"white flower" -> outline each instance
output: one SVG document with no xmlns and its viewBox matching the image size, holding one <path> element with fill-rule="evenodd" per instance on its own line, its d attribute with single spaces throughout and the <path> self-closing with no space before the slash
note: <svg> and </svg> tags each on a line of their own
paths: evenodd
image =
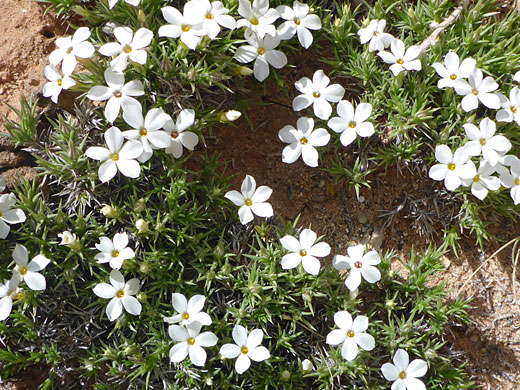
<svg viewBox="0 0 520 390">
<path fill-rule="evenodd" d="M 148 231 L 148 222 L 143 219 L 140 219 L 135 222 L 135 225 L 139 233 L 143 233 Z"/>
<path fill-rule="evenodd" d="M 65 231 L 57 235 L 61 240 L 62 241 L 58 244 L 61 245 L 67 246 L 70 248 L 74 250 L 79 249 L 80 245 L 76 234 L 69 231 Z"/>
<path fill-rule="evenodd" d="M 129 313 L 133 315 L 140 315 L 143 306 L 140 303 L 134 296 L 138 291 L 140 287 L 140 283 L 138 279 L 134 278 L 126 282 L 120 271 L 116 270 L 112 270 L 110 273 L 110 284 L 106 283 L 97 284 L 92 291 L 98 296 L 105 299 L 111 299 L 106 308 L 106 313 L 110 321 L 114 321 L 122 314 L 123 308 Z"/>
<path fill-rule="evenodd" d="M 97 171 L 101 182 L 106 182 L 114 177 L 118 170 L 125 176 L 132 178 L 137 178 L 140 174 L 140 166 L 136 159 L 141 155 L 143 148 L 140 142 L 133 140 L 127 142 L 123 144 L 124 139 L 120 130 L 116 127 L 111 127 L 105 132 L 104 137 L 108 148 L 98 147 L 89 147 L 84 154 L 91 158 L 103 162 Z"/>
<path fill-rule="evenodd" d="M 520 89 L 517 87 L 513 87 L 510 92 L 510 98 L 508 99 L 501 94 L 499 94 L 502 110 L 497 111 L 496 120 L 503 122 L 508 122 L 516 121 L 517 124 L 520 125 Z"/>
<path fill-rule="evenodd" d="M 24 280 L 28 287 L 33 290 L 45 290 L 46 286 L 46 281 L 44 276 L 38 272 L 42 270 L 50 263 L 50 260 L 41 254 L 37 255 L 28 263 L 28 252 L 25 246 L 18 244 L 17 243 L 13 252 L 13 258 L 15 261 L 16 265 L 13 271 L 13 277 L 20 279 L 20 281 Z"/>
<path fill-rule="evenodd" d="M 302 361 L 302 371 L 304 372 L 308 372 L 312 370 L 313 370 L 313 366 L 312 362 L 308 359 L 306 359 Z"/>
<path fill-rule="evenodd" d="M 56 66 L 51 64 L 46 66 L 44 70 L 45 76 L 49 81 L 43 87 L 43 96 L 47 97 L 51 97 L 51 99 L 54 103 L 58 103 L 58 96 L 64 88 L 66 90 L 77 84 L 71 77 L 66 75 L 62 77 Z"/>
<path fill-rule="evenodd" d="M 235 190 L 229 191 L 225 194 L 225 197 L 233 202 L 236 206 L 240 206 L 238 213 L 242 224 L 246 224 L 254 219 L 253 213 L 261 217 L 271 217 L 273 214 L 273 207 L 265 201 L 272 195 L 272 189 L 267 186 L 262 186 L 256 189 L 256 181 L 252 176 L 246 175 L 241 187 L 241 193 Z"/>
<path fill-rule="evenodd" d="M 280 38 L 268 35 L 261 39 L 257 35 L 253 34 L 247 37 L 247 41 L 249 45 L 242 46 L 237 49 L 234 57 L 241 63 L 248 63 L 254 60 L 254 76 L 259 81 L 264 81 L 270 73 L 269 66 L 270 65 L 278 69 L 284 67 L 287 63 L 287 58 L 285 54 L 278 50 L 273 50 L 280 44 Z"/>
<path fill-rule="evenodd" d="M 240 325 L 236 325 L 233 330 L 232 335 L 235 344 L 228 343 L 223 345 L 220 350 L 220 354 L 227 359 L 232 359 L 237 358 L 235 364 L 235 368 L 238 374 L 241 374 L 249 368 L 251 363 L 250 360 L 258 362 L 268 359 L 270 354 L 266 347 L 260 346 L 263 338 L 263 331 L 260 329 L 254 329 L 248 334 L 246 329 Z"/>
<path fill-rule="evenodd" d="M 385 51 L 381 51 L 377 54 L 385 63 L 392 64 L 389 68 L 396 77 L 402 71 L 414 70 L 418 71 L 422 69 L 421 61 L 417 59 L 421 52 L 420 48 L 417 46 L 410 46 L 405 52 L 405 45 L 400 39 L 393 39 L 390 45 L 391 53 Z"/>
<path fill-rule="evenodd" d="M 305 271 L 312 275 L 317 275 L 321 266 L 320 261 L 315 257 L 324 257 L 329 255 L 331 250 L 329 244 L 322 242 L 316 243 L 317 237 L 316 233 L 309 229 L 304 229 L 300 234 L 299 240 L 292 236 L 288 235 L 281 238 L 281 243 L 284 248 L 291 252 L 283 256 L 281 263 L 283 269 L 291 269 L 296 267 L 301 263 Z"/>
<path fill-rule="evenodd" d="M 162 109 L 158 108 L 150 109 L 144 119 L 141 109 L 136 109 L 128 110 L 123 112 L 123 118 L 133 129 L 122 132 L 124 137 L 131 140 L 137 140 L 142 144 L 143 150 L 142 154 L 136 159 L 142 163 L 148 160 L 152 155 L 154 149 L 168 148 L 171 143 L 169 134 L 165 130 L 160 130 L 170 118 Z"/>
<path fill-rule="evenodd" d="M 180 38 L 181 42 L 194 51 L 205 32 L 203 28 L 204 15 L 200 11 L 200 6 L 198 1 L 189 1 L 185 3 L 182 14 L 175 8 L 168 6 L 161 9 L 164 18 L 169 24 L 164 25 L 159 28 L 158 33 L 160 37 Z"/>
<path fill-rule="evenodd" d="M 492 92 L 498 89 L 498 84 L 490 77 L 483 78 L 483 74 L 481 70 L 476 67 L 468 77 L 468 81 L 461 79 L 457 80 L 454 86 L 456 93 L 464 97 L 461 102 L 462 109 L 467 112 L 475 109 L 478 107 L 479 101 L 488 108 L 495 109 L 500 109 L 500 99 L 498 95 Z"/>
<path fill-rule="evenodd" d="M 94 257 L 98 263 L 109 263 L 110 267 L 116 270 L 119 270 L 125 260 L 133 258 L 135 255 L 134 250 L 128 247 L 129 240 L 127 233 L 116 233 L 112 240 L 107 237 L 100 237 L 100 244 L 95 244 L 95 247 L 102 253 L 99 253 Z"/>
<path fill-rule="evenodd" d="M 391 34 L 383 32 L 386 26 L 386 20 L 382 19 L 380 20 L 372 20 L 366 28 L 361 28 L 358 32 L 359 37 L 362 44 L 365 44 L 370 41 L 369 48 L 369 52 L 376 51 L 382 51 L 389 46 L 394 38 Z"/>
<path fill-rule="evenodd" d="M 365 246 L 361 244 L 347 248 L 347 252 L 348 256 L 338 255 L 334 256 L 333 265 L 337 270 L 350 270 L 348 276 L 345 281 L 345 285 L 349 288 L 350 291 L 355 291 L 361 283 L 363 277 L 368 283 L 375 283 L 381 279 L 381 272 L 374 266 L 380 263 L 380 258 L 378 254 L 374 249 L 364 254 L 365 250 Z"/>
<path fill-rule="evenodd" d="M 165 153 L 171 154 L 176 158 L 180 158 L 183 153 L 183 147 L 191 151 L 193 151 L 199 140 L 198 136 L 195 133 L 185 130 L 192 126 L 195 120 L 195 111 L 192 109 L 184 109 L 179 114 L 175 123 L 171 117 L 167 120 L 163 127 L 169 133 L 171 138 L 169 147 L 165 149 Z"/>
<path fill-rule="evenodd" d="M 464 147 L 470 156 L 478 156 L 482 154 L 483 158 L 489 162 L 494 167 L 499 161 L 500 157 L 509 151 L 512 146 L 509 140 L 505 137 L 501 135 L 495 135 L 496 130 L 496 126 L 494 122 L 488 118 L 484 118 L 480 123 L 480 130 L 473 124 L 464 124 L 463 126 L 470 141 L 465 144 Z"/>
<path fill-rule="evenodd" d="M 395 354 L 393 360 L 394 364 L 386 363 L 380 368 L 385 378 L 390 381 L 395 381 L 392 385 L 392 390 L 425 390 L 425 384 L 417 378 L 425 375 L 428 369 L 427 363 L 421 359 L 415 359 L 409 365 L 409 357 L 407 352 L 401 349 L 398 349 Z"/>
<path fill-rule="evenodd" d="M 312 81 L 309 78 L 305 77 L 295 82 L 295 86 L 298 91 L 302 93 L 293 100 L 292 106 L 294 111 L 299 111 L 308 107 L 312 104 L 315 115 L 319 118 L 325 120 L 329 118 L 332 112 L 332 105 L 328 102 L 339 102 L 342 98 L 346 90 L 341 85 L 337 84 L 329 85 L 330 79 L 324 74 L 323 70 L 319 70 L 314 73 Z"/>
<path fill-rule="evenodd" d="M 296 34 L 301 45 L 306 49 L 312 44 L 313 40 L 312 33 L 308 30 L 320 30 L 322 26 L 319 16 L 314 14 L 309 14 L 309 6 L 296 0 L 293 4 L 293 8 L 283 5 L 277 7 L 276 9 L 280 15 L 281 19 L 287 20 L 278 27 L 278 32 L 281 39 L 290 39 Z"/>
<path fill-rule="evenodd" d="M 368 103 L 362 103 L 358 104 L 355 110 L 349 101 L 341 100 L 337 106 L 337 110 L 339 117 L 333 117 L 328 122 L 328 126 L 337 133 L 341 133 L 340 140 L 343 145 L 347 146 L 353 142 L 356 138 L 356 134 L 362 137 L 368 137 L 374 134 L 374 127 L 372 123 L 366 122 L 372 111 L 372 105 Z"/>
<path fill-rule="evenodd" d="M 500 187 L 500 180 L 498 177 L 492 176 L 496 169 L 496 167 L 489 164 L 489 162 L 485 160 L 481 160 L 479 168 L 476 172 L 476 174 L 473 178 L 461 180 L 465 186 L 470 186 L 472 194 L 479 199 L 482 200 L 487 196 L 489 190 L 494 191 L 498 190 Z M 470 161 L 471 165 L 474 163 Z"/>
<path fill-rule="evenodd" d="M 511 197 L 516 205 L 520 203 L 520 159 L 516 158 L 511 158 L 508 162 L 510 166 L 510 171 L 504 170 L 500 175 L 500 180 L 503 186 L 511 189 L 510 192 Z"/>
<path fill-rule="evenodd" d="M 49 57 L 49 61 L 51 64 L 56 66 L 63 61 L 62 66 L 63 75 L 72 75 L 77 63 L 76 57 L 83 58 L 91 58 L 95 52 L 95 49 L 91 42 L 85 41 L 92 35 L 88 27 L 79 27 L 73 35 L 74 36 L 61 37 L 56 39 L 56 44 L 58 48 L 51 53 Z"/>
<path fill-rule="evenodd" d="M 21 290 L 18 286 L 21 280 L 15 276 L 8 280 L 4 280 L 4 284 L 0 283 L 0 321 L 4 320 L 11 314 L 13 300 L 17 293 Z"/>
<path fill-rule="evenodd" d="M 138 6 L 141 0 L 125 0 L 123 1 L 135 7 L 137 7 Z M 112 9 L 119 0 L 108 0 L 109 2 L 109 8 Z"/>
<path fill-rule="evenodd" d="M 218 338 L 213 332 L 206 332 L 200 333 L 202 325 L 201 323 L 195 321 L 185 327 L 177 325 L 170 325 L 168 329 L 169 336 L 175 341 L 180 342 L 171 348 L 169 353 L 170 361 L 174 363 L 178 363 L 184 360 L 189 355 L 191 361 L 194 365 L 202 367 L 206 361 L 207 355 L 203 347 L 210 347 L 216 345 Z"/>
<path fill-rule="evenodd" d="M 99 52 L 103 55 L 108 56 L 118 56 L 112 60 L 110 64 L 113 71 L 120 72 L 126 69 L 129 59 L 134 62 L 144 65 L 147 60 L 147 53 L 144 48 L 149 45 L 153 37 L 153 32 L 145 28 L 141 28 L 134 34 L 131 28 L 127 27 L 116 27 L 113 32 L 118 42 L 112 42 L 104 44 L 99 48 Z"/>
<path fill-rule="evenodd" d="M 275 9 L 269 8 L 269 0 L 254 0 L 252 4 L 247 0 L 239 0 L 238 14 L 245 19 L 238 20 L 236 27 L 238 28 L 245 27 L 254 34 L 246 34 L 246 38 L 251 35 L 256 35 L 262 40 L 267 33 L 272 37 L 276 37 L 276 29 L 273 23 L 280 17 L 279 13 Z"/>
<path fill-rule="evenodd" d="M 142 82 L 138 80 L 134 80 L 125 84 L 124 74 L 112 71 L 109 67 L 104 71 L 104 76 L 108 86 L 95 86 L 91 88 L 87 94 L 88 98 L 95 101 L 103 101 L 108 100 L 104 110 L 105 118 L 112 124 L 119 114 L 121 106 L 123 111 L 141 109 L 141 104 L 133 96 L 144 96 L 144 88 Z"/>
<path fill-rule="evenodd" d="M 179 323 L 184 326 L 188 325 L 196 321 L 203 325 L 210 325 L 212 321 L 209 315 L 202 311 L 205 301 L 205 297 L 202 295 L 193 295 L 188 302 L 184 295 L 179 293 L 172 293 L 172 307 L 179 313 L 171 317 L 165 317 L 164 321 L 171 324 Z"/>
<path fill-rule="evenodd" d="M 12 209 L 16 202 L 16 198 L 14 194 L 10 193 L 11 194 L 4 194 L 0 195 L 0 239 L 6 238 L 10 230 L 10 226 L 6 223 L 13 224 L 25 222 L 26 218 L 25 213 L 20 209 Z"/>
<path fill-rule="evenodd" d="M 513 78 L 513 80 L 520 83 L 520 71 L 516 72 L 516 73 Z"/>
<path fill-rule="evenodd" d="M 197 0 L 201 13 L 204 17 L 202 24 L 202 28 L 207 36 L 211 39 L 215 39 L 219 33 L 221 26 L 231 30 L 234 30 L 236 26 L 236 21 L 232 16 L 228 15 L 229 11 L 220 1 L 215 1 L 211 2 L 208 0 Z"/>
<path fill-rule="evenodd" d="M 476 64 L 475 60 L 471 58 L 465 58 L 461 64 L 458 56 L 455 52 L 451 51 L 444 57 L 444 65 L 438 62 L 431 65 L 441 78 L 437 84 L 438 88 L 454 87 L 457 80 L 468 78 L 475 68 Z"/>
<path fill-rule="evenodd" d="M 283 142 L 291 144 L 285 147 L 282 153 L 282 161 L 286 163 L 293 163 L 302 155 L 303 161 L 309 166 L 314 167 L 318 166 L 318 153 L 315 147 L 326 145 L 330 139 L 330 134 L 323 128 L 314 129 L 314 120 L 311 118 L 303 117 L 298 119 L 297 124 L 297 129 L 290 125 L 284 126 L 278 133 L 279 139 Z"/>
<path fill-rule="evenodd" d="M 224 115 L 218 120 L 221 120 L 223 122 L 232 122 L 238 119 L 242 116 L 241 112 L 240 112 L 236 110 L 229 110 L 222 113 Z"/>
<path fill-rule="evenodd" d="M 4 191 L 6 187 L 6 183 L 4 178 L 0 175 L 0 192 L 3 192 Z"/>
<path fill-rule="evenodd" d="M 367 316 L 358 316 L 353 320 L 351 315 L 346 311 L 339 311 L 334 316 L 334 322 L 340 329 L 332 330 L 327 336 L 326 343 L 330 345 L 337 345 L 343 343 L 341 350 L 342 357 L 349 361 L 351 361 L 355 359 L 358 353 L 358 346 L 367 351 L 372 350 L 375 346 L 375 341 L 372 335 L 364 332 L 367 330 L 369 324 Z"/>
<path fill-rule="evenodd" d="M 429 177 L 437 181 L 444 180 L 445 185 L 448 190 L 453 191 L 457 189 L 462 184 L 462 180 L 473 178 L 476 174 L 476 170 L 474 164 L 470 164 L 468 161 L 470 157 L 465 148 L 458 148 L 453 155 L 448 145 L 437 145 L 435 152 L 435 157 L 440 163 L 431 167 L 429 171 Z"/>
</svg>

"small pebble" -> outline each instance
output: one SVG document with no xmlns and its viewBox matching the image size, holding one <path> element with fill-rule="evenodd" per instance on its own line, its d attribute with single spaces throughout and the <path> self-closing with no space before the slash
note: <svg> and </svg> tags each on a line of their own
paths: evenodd
<svg viewBox="0 0 520 390">
<path fill-rule="evenodd" d="M 368 221 L 368 216 L 365 214 L 359 214 L 357 219 L 360 224 L 366 224 Z"/>
</svg>

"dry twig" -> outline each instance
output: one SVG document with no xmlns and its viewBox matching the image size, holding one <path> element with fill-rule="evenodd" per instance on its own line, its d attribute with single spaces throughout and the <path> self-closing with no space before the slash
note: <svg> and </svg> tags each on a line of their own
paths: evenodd
<svg viewBox="0 0 520 390">
<path fill-rule="evenodd" d="M 421 49 L 421 53 L 424 53 L 430 46 L 436 42 L 438 37 L 448 26 L 452 24 L 458 19 L 461 14 L 464 7 L 463 5 L 460 5 L 442 22 L 436 26 L 434 30 L 427 39 L 424 40 L 419 47 Z"/>
</svg>

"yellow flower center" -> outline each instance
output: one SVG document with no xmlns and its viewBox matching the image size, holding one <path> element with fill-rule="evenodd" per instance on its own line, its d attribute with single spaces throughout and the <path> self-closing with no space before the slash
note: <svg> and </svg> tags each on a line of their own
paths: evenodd
<svg viewBox="0 0 520 390">
<path fill-rule="evenodd" d="M 378 31 L 374 31 L 373 34 L 373 36 L 378 36 L 380 33 Z"/>
<path fill-rule="evenodd" d="M 210 13 L 209 12 L 206 14 L 206 18 L 209 19 L 214 19 L 214 16 Z"/>
<path fill-rule="evenodd" d="M 242 346 L 244 347 L 241 347 L 241 353 L 246 354 L 248 353 L 248 348 L 246 346 Z"/>
<path fill-rule="evenodd" d="M 124 290 L 122 289 L 118 291 L 117 290 L 116 297 L 118 298 L 122 298 L 125 294 Z"/>
<path fill-rule="evenodd" d="M 454 80 L 458 77 L 454 74 L 453 74 L 450 76 L 451 80 Z"/>
<path fill-rule="evenodd" d="M 294 18 L 294 22 L 296 25 L 300 25 L 301 22 L 299 18 Z"/>
<path fill-rule="evenodd" d="M 355 121 L 350 121 L 349 123 L 349 127 L 351 128 L 355 128 L 357 124 Z"/>
<path fill-rule="evenodd" d="M 252 206 L 253 203 L 251 199 L 250 200 L 249 198 L 245 200 L 245 205 L 248 206 Z"/>
<path fill-rule="evenodd" d="M 118 250 L 114 250 L 111 252 L 111 256 L 114 257 L 118 257 L 120 253 L 119 252 Z"/>
<path fill-rule="evenodd" d="M 478 95 L 478 93 L 479 93 L 477 89 L 473 89 L 472 92 L 474 95 Z"/>
<path fill-rule="evenodd" d="M 190 336 L 187 340 L 187 343 L 190 345 L 194 345 L 195 343 L 195 338 L 191 337 Z"/>
<path fill-rule="evenodd" d="M 347 336 L 351 338 L 353 338 L 355 334 L 353 330 L 349 330 L 347 333 Z"/>
<path fill-rule="evenodd" d="M 256 26 L 256 24 L 257 26 L 259 22 L 257 18 L 257 17 L 253 16 L 250 21 L 251 24 Z"/>
<path fill-rule="evenodd" d="M 356 261 L 354 264 L 355 267 L 358 268 L 362 268 L 362 264 L 363 265 L 361 261 Z"/>
<path fill-rule="evenodd" d="M 401 59 L 398 59 L 397 62 L 397 63 L 401 65 L 405 62 Z"/>
<path fill-rule="evenodd" d="M 62 81 L 60 78 L 57 82 L 58 86 L 62 86 Z"/>
<path fill-rule="evenodd" d="M 477 175 L 473 178 L 473 182 L 478 183 L 480 181 L 480 177 L 481 176 Z"/>
<path fill-rule="evenodd" d="M 25 267 L 21 267 L 19 272 L 21 272 L 19 273 L 23 276 L 26 275 L 27 271 L 28 271 L 27 267 L 23 266 Z"/>
<path fill-rule="evenodd" d="M 184 32 L 188 32 L 190 29 L 191 28 L 190 25 L 182 25 L 181 30 Z"/>
<path fill-rule="evenodd" d="M 139 131 L 140 136 L 146 136 L 147 134 L 147 129 L 143 127 L 141 127 Z"/>
<path fill-rule="evenodd" d="M 257 52 L 259 55 L 264 55 L 266 51 L 265 50 L 264 48 L 259 48 L 258 47 Z"/>
<path fill-rule="evenodd" d="M 403 372 L 400 372 L 399 377 L 401 379 L 405 379 L 407 376 L 405 371 L 401 371 Z"/>
<path fill-rule="evenodd" d="M 121 91 L 117 90 L 113 92 L 113 94 L 116 98 L 120 98 L 122 95 Z"/>
<path fill-rule="evenodd" d="M 117 161 L 119 160 L 119 156 L 118 153 L 112 153 L 110 156 L 111 160 L 113 161 Z"/>
<path fill-rule="evenodd" d="M 481 138 L 480 143 L 482 146 L 486 145 L 486 139 L 482 139 Z"/>
<path fill-rule="evenodd" d="M 303 145 L 306 145 L 308 143 L 308 139 L 304 137 L 300 139 L 300 143 Z"/>
<path fill-rule="evenodd" d="M 175 139 L 179 136 L 179 132 L 177 131 L 172 131 L 171 133 L 171 137 Z"/>
<path fill-rule="evenodd" d="M 456 164 L 450 163 L 448 165 L 448 169 L 452 171 L 454 170 L 456 166 L 454 165 Z"/>
<path fill-rule="evenodd" d="M 321 96 L 320 92 L 316 92 L 318 91 L 314 92 L 313 93 L 313 97 L 315 98 L 319 98 Z"/>
<path fill-rule="evenodd" d="M 133 50 L 132 49 L 130 45 L 125 45 L 122 50 L 124 52 L 128 54 L 129 53 Z"/>
<path fill-rule="evenodd" d="M 517 107 L 513 106 L 511 106 L 510 109 L 513 114 L 515 114 L 517 111 Z"/>
<path fill-rule="evenodd" d="M 300 256 L 305 257 L 307 254 L 306 250 L 302 249 L 299 251 Z"/>
<path fill-rule="evenodd" d="M 66 52 L 68 54 L 72 53 L 73 49 L 73 47 L 69 47 Z"/>
<path fill-rule="evenodd" d="M 184 320 L 188 320 L 190 317 L 190 315 L 186 312 L 182 314 L 182 319 Z"/>
<path fill-rule="evenodd" d="M 515 178 L 514 182 L 516 186 L 520 185 L 520 178 L 516 177 L 518 178 Z"/>
</svg>

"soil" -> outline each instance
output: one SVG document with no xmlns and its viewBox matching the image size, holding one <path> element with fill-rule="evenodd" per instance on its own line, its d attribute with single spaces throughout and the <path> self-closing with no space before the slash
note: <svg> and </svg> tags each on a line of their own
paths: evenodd
<svg viewBox="0 0 520 390">
<path fill-rule="evenodd" d="M 349 158 L 353 146 L 336 150 L 324 148 L 320 160 L 320 168 L 309 168 L 300 160 L 290 165 L 281 162 L 281 152 L 286 145 L 277 138 L 278 131 L 287 124 L 295 126 L 300 114 L 292 111 L 291 104 L 297 92 L 291 85 L 302 76 L 311 77 L 316 69 L 328 69 L 316 61 L 313 51 L 306 51 L 288 61 L 299 66 L 287 70 L 285 75 L 289 88 L 281 92 L 268 80 L 265 89 L 253 80 L 245 81 L 246 87 L 254 91 L 250 100 L 265 103 L 256 106 L 231 125 L 224 124 L 214 127 L 205 145 L 208 151 L 219 153 L 222 161 L 228 161 L 227 172 L 232 172 L 231 187 L 237 190 L 246 174 L 252 175 L 259 185 L 267 185 L 274 189 L 270 201 L 276 213 L 292 222 L 299 216 L 298 225 L 306 227 L 310 226 L 331 245 L 333 254 L 344 254 L 349 245 L 362 242 L 384 250 L 396 250 L 403 261 L 408 259 L 412 247 L 416 250 L 424 249 L 430 243 L 441 244 L 441 220 L 447 221 L 459 212 L 460 205 L 453 202 L 441 186 L 427 177 L 426 170 L 403 166 L 377 169 L 368 176 L 371 188 L 361 187 L 358 196 L 352 188 L 343 183 L 337 183 L 332 175 L 321 169 L 331 167 L 338 156 Z M 445 282 L 451 290 L 451 298 L 461 295 L 472 298 L 474 324 L 465 328 L 451 327 L 445 337 L 466 364 L 466 370 L 483 389 L 514 390 L 520 388 L 520 284 L 513 280 L 514 271 L 510 247 L 489 258 L 502 244 L 520 235 L 520 228 L 501 218 L 487 221 L 498 240 L 490 240 L 482 251 L 475 245 L 475 237 L 466 237 L 459 242 L 458 257 L 450 251 L 445 258 L 447 271 L 439 275 L 436 282 Z M 0 39 L 0 114 L 15 119 L 6 104 L 17 106 L 21 96 L 41 95 L 41 89 L 46 81 L 43 72 L 49 54 L 55 47 L 55 37 L 65 33 L 63 25 L 49 14 L 43 15 L 44 7 L 30 0 L 3 0 L 0 4 L 0 23 L 3 29 Z M 34 175 L 27 156 L 4 138 L 0 136 L 0 171 L 10 187 L 17 179 L 18 173 L 27 178 Z M 24 379 L 0 385 L 0 389 L 35 389 L 42 380 L 42 371 L 31 370 L 20 376 Z M 193 160 L 204 159 L 203 145 L 199 145 Z M 395 268 L 401 277 L 407 278 L 400 263 L 396 261 Z M 335 80 L 347 87 L 350 80 Z M 367 143 L 386 142 L 378 139 Z M 516 281 L 520 271 L 517 266 Z"/>
</svg>

